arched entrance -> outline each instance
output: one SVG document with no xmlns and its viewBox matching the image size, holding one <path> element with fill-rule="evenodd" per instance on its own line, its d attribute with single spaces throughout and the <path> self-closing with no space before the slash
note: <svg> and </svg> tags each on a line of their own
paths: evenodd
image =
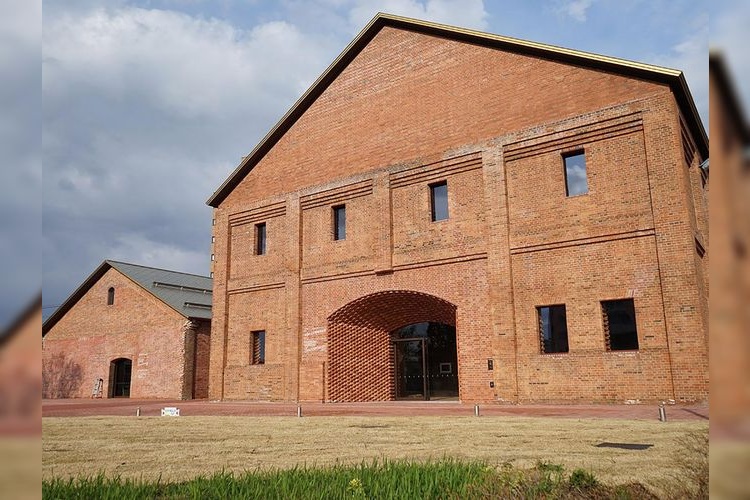
<svg viewBox="0 0 750 500">
<path fill-rule="evenodd" d="M 399 373 L 404 374 L 404 370 L 416 369 L 414 358 L 420 350 L 422 358 L 422 398 L 429 398 L 431 394 L 429 382 L 433 371 L 439 374 L 440 366 L 433 368 L 430 360 L 430 333 L 438 334 L 435 326 L 428 332 L 430 323 L 450 333 L 455 347 L 456 306 L 447 301 L 428 294 L 405 290 L 390 290 L 365 296 L 347 304 L 329 316 L 327 331 L 328 358 L 326 383 L 327 400 L 343 402 L 366 401 L 386 401 L 402 398 L 420 398 L 420 395 L 400 396 L 398 381 Z M 458 378 L 456 362 L 452 362 L 452 370 L 455 375 L 455 398 L 458 394 Z M 423 335 L 420 337 L 403 337 L 402 333 Z M 411 362 L 411 368 L 406 367 L 402 362 Z M 425 376 L 428 384 L 425 389 Z M 452 359 L 458 360 L 454 353 Z"/>
<path fill-rule="evenodd" d="M 110 363 L 109 390 L 109 397 L 112 398 L 121 397 L 126 398 L 130 397 L 130 393 L 132 366 L 132 360 L 125 358 L 119 358 L 114 360 Z"/>
</svg>

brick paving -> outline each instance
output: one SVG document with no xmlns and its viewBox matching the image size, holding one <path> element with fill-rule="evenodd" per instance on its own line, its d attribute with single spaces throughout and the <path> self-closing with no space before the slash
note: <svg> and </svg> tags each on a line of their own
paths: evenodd
<svg viewBox="0 0 750 500">
<path fill-rule="evenodd" d="M 162 407 L 179 407 L 181 416 L 295 416 L 297 412 L 297 403 L 272 403 L 241 401 L 174 400 L 136 399 L 68 399 L 64 400 L 44 400 L 42 406 L 42 417 L 115 416 L 134 416 L 139 407 L 143 416 L 158 416 Z M 400 416 L 473 416 L 475 406 L 454 401 L 400 402 L 353 403 L 301 403 L 302 416 L 368 416 L 377 417 Z M 479 407 L 480 416 L 560 417 L 565 418 L 605 418 L 647 420 L 658 420 L 658 408 L 657 404 L 609 405 L 604 404 L 578 405 L 514 405 L 486 404 Z M 709 409 L 707 404 L 683 405 L 676 404 L 666 407 L 668 420 L 708 420 Z"/>
</svg>

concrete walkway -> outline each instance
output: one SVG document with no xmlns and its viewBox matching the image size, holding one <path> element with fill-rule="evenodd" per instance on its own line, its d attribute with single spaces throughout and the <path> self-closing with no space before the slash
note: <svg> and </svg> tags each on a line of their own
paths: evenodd
<svg viewBox="0 0 750 500">
<path fill-rule="evenodd" d="M 297 403 L 272 403 L 237 401 L 126 399 L 68 399 L 64 400 L 42 400 L 42 417 L 104 416 L 135 416 L 138 407 L 142 416 L 159 416 L 163 407 L 179 407 L 181 416 L 297 416 Z M 473 416 L 475 406 L 454 401 L 400 402 L 353 403 L 326 403 L 313 402 L 300 404 L 303 416 Z M 537 405 L 483 404 L 479 406 L 480 416 L 513 416 L 579 418 L 603 418 L 649 420 L 657 420 L 659 414 L 657 404 L 549 405 Z M 677 404 L 666 406 L 667 420 L 708 420 L 709 409 L 707 404 L 684 405 Z"/>
</svg>

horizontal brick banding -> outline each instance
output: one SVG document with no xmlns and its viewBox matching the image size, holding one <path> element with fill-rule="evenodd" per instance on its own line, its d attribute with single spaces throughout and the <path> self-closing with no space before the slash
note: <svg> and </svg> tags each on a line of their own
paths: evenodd
<svg viewBox="0 0 750 500">
<path fill-rule="evenodd" d="M 368 180 L 331 189 L 304 196 L 300 198 L 300 208 L 305 209 L 314 208 L 319 206 L 335 204 L 351 199 L 372 194 L 372 180 Z"/>
<path fill-rule="evenodd" d="M 588 126 L 584 131 L 579 127 L 567 130 L 553 138 L 545 138 L 545 140 L 534 139 L 506 145 L 504 152 L 505 160 L 510 161 L 516 160 L 552 151 L 565 150 L 587 143 L 608 139 L 635 132 L 641 131 L 643 127 L 641 117 L 626 117 L 626 119 L 616 119 L 592 126 Z"/>
<path fill-rule="evenodd" d="M 395 188 L 418 183 L 428 182 L 440 179 L 448 175 L 455 174 L 481 168 L 481 152 L 452 158 L 432 164 L 423 165 L 419 167 L 395 173 L 390 176 L 390 187 Z"/>
<path fill-rule="evenodd" d="M 275 204 L 263 206 L 252 210 L 235 214 L 230 220 L 230 225 L 235 226 L 263 221 L 270 218 L 284 216 L 285 214 L 285 203 L 277 203 Z"/>
</svg>

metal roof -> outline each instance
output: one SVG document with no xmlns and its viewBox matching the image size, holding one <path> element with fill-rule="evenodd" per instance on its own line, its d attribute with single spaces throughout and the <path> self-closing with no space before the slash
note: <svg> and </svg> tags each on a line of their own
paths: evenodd
<svg viewBox="0 0 750 500">
<path fill-rule="evenodd" d="M 106 262 L 177 311 L 186 317 L 211 319 L 212 292 L 212 278 L 132 264 L 108 260 Z"/>
<path fill-rule="evenodd" d="M 64 315 L 109 269 L 113 268 L 121 273 L 142 288 L 153 295 L 185 318 L 211 319 L 212 289 L 213 280 L 209 277 L 167 270 L 110 260 L 105 260 L 66 300 L 43 324 L 43 335 L 64 316 Z"/>
<path fill-rule="evenodd" d="M 382 28 L 386 26 L 507 51 L 609 72 L 669 85 L 684 115 L 703 158 L 709 158 L 708 138 L 683 73 L 678 70 L 535 42 L 388 14 L 378 13 L 261 141 L 242 161 L 234 171 L 211 196 L 206 202 L 209 206 L 217 207 L 254 167 L 274 146 L 314 102 Z"/>
</svg>

